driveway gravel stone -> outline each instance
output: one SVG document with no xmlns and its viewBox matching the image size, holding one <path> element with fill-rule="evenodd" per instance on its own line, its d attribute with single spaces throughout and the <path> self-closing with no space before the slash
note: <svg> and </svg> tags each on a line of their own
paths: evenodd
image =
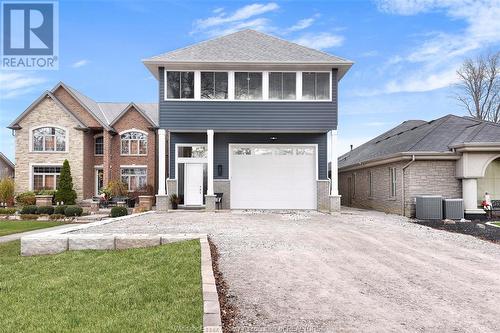
<svg viewBox="0 0 500 333">
<path fill-rule="evenodd" d="M 406 218 L 367 210 L 343 209 L 341 214 L 335 216 L 314 212 L 223 212 L 209 213 L 192 211 L 145 215 L 79 231 L 79 233 L 121 233 L 144 234 L 175 233 L 208 233 L 220 252 L 219 266 L 231 291 L 231 297 L 240 311 L 237 321 L 237 330 L 241 332 L 335 332 L 340 331 L 355 332 L 500 332 L 500 245 L 481 240 L 470 236 L 433 229 L 412 223 Z"/>
</svg>

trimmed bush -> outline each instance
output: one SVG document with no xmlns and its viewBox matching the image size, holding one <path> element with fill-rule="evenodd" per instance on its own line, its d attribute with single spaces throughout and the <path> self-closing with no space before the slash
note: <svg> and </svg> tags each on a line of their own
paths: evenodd
<svg viewBox="0 0 500 333">
<path fill-rule="evenodd" d="M 58 205 L 60 206 L 55 206 L 54 210 L 54 214 L 64 215 L 65 213 L 65 211 L 67 207 L 66 205 Z"/>
<path fill-rule="evenodd" d="M 32 214 L 21 214 L 21 216 L 20 214 L 21 220 L 37 220 L 39 216 L 40 215 Z"/>
<path fill-rule="evenodd" d="M 52 220 L 61 220 L 65 218 L 66 216 L 63 214 L 53 214 L 48 217 Z"/>
<path fill-rule="evenodd" d="M 6 177 L 1 180 L 0 181 L 0 201 L 9 207 L 12 207 L 14 204 L 14 192 L 15 184 L 13 179 L 9 177 Z"/>
<path fill-rule="evenodd" d="M 65 210 L 65 215 L 66 217 L 70 217 L 81 216 L 83 212 L 83 209 L 80 207 L 76 205 L 69 205 Z"/>
<path fill-rule="evenodd" d="M 61 169 L 57 191 L 55 195 L 55 202 L 62 202 L 69 205 L 74 205 L 77 196 L 75 190 L 74 192 L 70 166 L 68 160 L 65 160 Z"/>
<path fill-rule="evenodd" d="M 0 215 L 11 215 L 15 214 L 17 210 L 15 209 L 17 208 L 0 208 Z"/>
<path fill-rule="evenodd" d="M 126 207 L 113 207 L 111 210 L 111 217 L 115 218 L 116 217 L 124 216 L 128 215 L 128 211 Z"/>
<path fill-rule="evenodd" d="M 35 205 L 28 205 L 21 208 L 20 214 L 38 214 L 38 207 Z"/>
<path fill-rule="evenodd" d="M 39 214 L 52 215 L 54 212 L 54 207 L 50 206 L 39 206 L 37 209 L 37 213 Z"/>
<path fill-rule="evenodd" d="M 30 191 L 26 192 L 24 192 L 19 194 L 16 196 L 16 200 L 17 204 L 21 206 L 34 205 L 36 204 L 36 200 L 35 193 Z"/>
</svg>

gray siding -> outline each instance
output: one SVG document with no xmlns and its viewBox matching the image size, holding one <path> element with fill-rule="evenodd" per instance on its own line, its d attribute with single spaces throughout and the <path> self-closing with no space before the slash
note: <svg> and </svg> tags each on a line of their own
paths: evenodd
<svg viewBox="0 0 500 333">
<path fill-rule="evenodd" d="M 263 133 L 215 133 L 214 138 L 214 179 L 228 179 L 228 144 L 249 143 L 261 144 L 265 143 L 280 144 L 318 144 L 318 171 L 319 179 L 327 179 L 327 133 L 279 133 L 275 134 Z M 207 143 L 207 133 L 170 133 L 170 144 L 171 158 L 169 162 L 170 168 L 170 178 L 175 178 L 175 144 L 180 143 Z M 222 176 L 217 176 L 217 169 L 218 165 L 222 165 Z M 271 135 L 278 138 L 274 141 L 270 140 Z"/>
<path fill-rule="evenodd" d="M 250 102 L 240 101 L 236 102 L 196 101 L 164 101 L 164 71 L 162 66 L 159 70 L 159 123 L 161 128 L 180 130 L 184 129 L 191 130 L 203 129 L 226 130 L 250 130 L 313 131 L 324 132 L 337 128 L 337 118 L 338 109 L 337 105 L 338 95 L 337 69 L 332 70 L 332 102 Z"/>
</svg>

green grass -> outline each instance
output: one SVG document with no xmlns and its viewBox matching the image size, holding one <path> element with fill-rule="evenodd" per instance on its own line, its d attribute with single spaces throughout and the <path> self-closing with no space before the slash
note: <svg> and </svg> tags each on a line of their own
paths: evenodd
<svg viewBox="0 0 500 333">
<path fill-rule="evenodd" d="M 490 223 L 500 227 L 500 222 L 494 222 Z"/>
<path fill-rule="evenodd" d="M 59 225 L 64 224 L 63 222 L 47 221 L 10 221 L 0 220 L 0 236 L 3 236 L 11 234 L 34 230 L 51 227 Z"/>
<path fill-rule="evenodd" d="M 149 248 L 118 251 L 77 251 L 48 256 L 24 257 L 19 256 L 19 241 L 0 244 L 0 332 L 188 332 L 201 332 L 203 307 L 201 286 L 200 249 L 199 241 L 195 240 Z"/>
</svg>

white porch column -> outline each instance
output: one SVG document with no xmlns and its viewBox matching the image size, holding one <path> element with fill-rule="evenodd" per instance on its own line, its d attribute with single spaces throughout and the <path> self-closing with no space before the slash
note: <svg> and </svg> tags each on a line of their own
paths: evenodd
<svg viewBox="0 0 500 333">
<path fill-rule="evenodd" d="M 158 129 L 158 155 L 159 153 L 158 160 L 158 195 L 166 195 L 166 158 L 165 160 L 166 152 L 166 129 Z"/>
<path fill-rule="evenodd" d="M 213 185 L 214 181 L 213 175 L 214 171 L 214 131 L 209 129 L 208 131 L 207 129 L 207 151 L 208 155 L 207 158 L 207 195 L 209 196 L 213 196 L 214 194 L 214 189 Z"/>
<path fill-rule="evenodd" d="M 464 204 L 465 214 L 484 214 L 484 209 L 478 209 L 477 198 L 477 178 L 462 178 L 462 191 Z"/>
<path fill-rule="evenodd" d="M 337 157 L 338 153 L 337 132 L 337 130 L 333 130 L 330 132 L 331 144 L 330 148 L 331 160 L 331 184 L 330 195 L 333 196 L 337 196 L 339 192 L 338 191 L 338 162 Z"/>
</svg>

